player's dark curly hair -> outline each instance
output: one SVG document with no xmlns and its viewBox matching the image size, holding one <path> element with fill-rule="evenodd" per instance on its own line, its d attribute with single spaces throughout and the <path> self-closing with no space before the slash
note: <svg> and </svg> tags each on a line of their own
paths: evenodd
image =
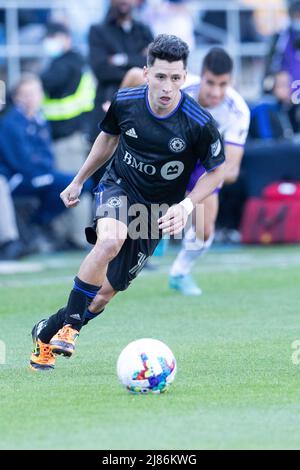
<svg viewBox="0 0 300 470">
<path fill-rule="evenodd" d="M 150 67 L 154 65 L 155 59 L 165 60 L 169 62 L 173 62 L 182 60 L 185 68 L 186 68 L 189 51 L 188 45 L 181 39 L 177 36 L 164 34 L 159 34 L 149 46 L 147 60 L 147 66 Z"/>
<path fill-rule="evenodd" d="M 210 50 L 204 58 L 202 64 L 202 75 L 206 70 L 216 75 L 231 74 L 233 69 L 233 62 L 231 58 L 227 52 L 223 49 L 219 47 L 214 47 L 210 49 Z"/>
</svg>

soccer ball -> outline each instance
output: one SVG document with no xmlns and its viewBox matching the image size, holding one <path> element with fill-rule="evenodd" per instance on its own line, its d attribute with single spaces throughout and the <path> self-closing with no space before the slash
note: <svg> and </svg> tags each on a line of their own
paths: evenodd
<svg viewBox="0 0 300 470">
<path fill-rule="evenodd" d="M 119 357 L 117 363 L 117 373 L 121 382 L 130 392 L 143 394 L 150 393 L 163 393 L 174 380 L 176 372 L 176 360 L 171 350 L 162 342 L 158 340 L 148 338 L 144 338 L 132 342 L 124 348 Z"/>
</svg>

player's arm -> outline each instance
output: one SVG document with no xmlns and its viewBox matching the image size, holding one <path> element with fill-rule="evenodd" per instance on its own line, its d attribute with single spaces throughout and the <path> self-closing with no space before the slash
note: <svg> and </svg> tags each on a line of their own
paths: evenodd
<svg viewBox="0 0 300 470">
<path fill-rule="evenodd" d="M 208 172 L 203 176 L 199 178 L 195 186 L 188 196 L 192 203 L 194 209 L 197 204 L 201 204 L 209 195 L 213 193 L 213 192 L 224 180 L 226 168 L 226 164 L 224 162 L 214 169 Z"/>
<path fill-rule="evenodd" d="M 116 100 L 114 98 L 103 120 L 100 125 L 102 131 L 98 136 L 84 164 L 79 171 L 70 185 L 62 192 L 60 196 L 67 208 L 74 207 L 80 202 L 79 198 L 84 182 L 92 175 L 107 161 L 112 157 L 117 147 L 121 130 L 119 124 L 119 117 Z"/>
<path fill-rule="evenodd" d="M 210 121 L 198 136 L 197 145 L 202 156 L 201 162 L 206 170 L 205 175 L 198 180 L 194 188 L 189 194 L 189 196 L 179 203 L 169 208 L 165 215 L 158 220 L 159 227 L 164 233 L 175 234 L 180 233 L 186 224 L 189 216 L 192 212 L 196 205 L 202 203 L 206 197 L 210 195 L 223 181 L 225 176 L 225 157 L 223 145 L 221 137 L 215 125 Z"/>
<path fill-rule="evenodd" d="M 179 203 L 169 208 L 165 215 L 158 220 L 159 228 L 165 233 L 169 233 L 171 236 L 181 232 L 186 224 L 189 216 L 195 207 L 203 202 L 206 197 L 208 196 L 223 182 L 225 174 L 225 165 L 224 163 L 211 171 L 200 177 L 192 191 L 189 193 L 188 197 Z"/>
<path fill-rule="evenodd" d="M 240 168 L 242 159 L 244 152 L 244 146 L 240 145 L 225 144 L 225 151 L 226 159 L 224 184 L 233 184 L 238 178 L 240 172 Z"/>
<path fill-rule="evenodd" d="M 79 197 L 81 193 L 83 185 L 87 179 L 97 171 L 105 162 L 109 160 L 116 150 L 119 140 L 119 135 L 113 135 L 101 132 L 98 136 L 85 162 L 71 183 L 60 195 L 66 207 L 69 208 L 76 206 L 80 202 Z"/>
<path fill-rule="evenodd" d="M 244 147 L 248 134 L 250 122 L 250 112 L 248 106 L 243 102 L 240 103 L 240 113 L 227 129 L 224 136 L 224 143 L 226 159 L 224 184 L 233 184 L 238 179 L 242 160 L 244 153 Z"/>
</svg>

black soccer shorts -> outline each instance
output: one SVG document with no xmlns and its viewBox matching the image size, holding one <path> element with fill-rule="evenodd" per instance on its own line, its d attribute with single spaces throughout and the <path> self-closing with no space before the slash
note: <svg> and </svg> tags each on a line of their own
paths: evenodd
<svg viewBox="0 0 300 470">
<path fill-rule="evenodd" d="M 93 227 L 86 227 L 86 237 L 88 242 L 92 244 L 96 244 L 97 236 L 96 231 L 97 221 L 102 218 L 113 218 L 121 221 L 127 225 L 128 229 L 128 235 L 118 255 L 109 263 L 107 271 L 107 278 L 114 290 L 119 291 L 125 290 L 141 271 L 145 265 L 148 259 L 153 253 L 161 238 L 162 234 L 158 227 L 157 220 L 165 211 L 161 213 L 157 205 L 137 205 L 135 198 L 127 191 L 115 182 L 111 180 L 110 181 L 100 182 L 95 192 L 95 214 Z"/>
</svg>

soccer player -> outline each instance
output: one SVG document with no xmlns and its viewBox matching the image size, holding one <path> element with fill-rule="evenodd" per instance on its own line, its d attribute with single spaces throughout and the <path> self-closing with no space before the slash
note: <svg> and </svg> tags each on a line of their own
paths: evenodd
<svg viewBox="0 0 300 470">
<path fill-rule="evenodd" d="M 180 90 L 185 80 L 188 46 L 176 36 L 159 35 L 149 47 L 147 66 L 144 71 L 147 85 L 132 89 L 121 89 L 116 95 L 100 127 L 102 131 L 97 138 L 86 161 L 70 185 L 61 194 L 61 198 L 68 208 L 78 205 L 83 183 L 113 155 L 112 162 L 100 182 L 96 195 L 96 233 L 91 230 L 86 235 L 96 244 L 81 264 L 66 306 L 46 320 L 39 321 L 32 329 L 34 350 L 31 356 L 30 365 L 33 370 L 52 370 L 55 364 L 55 354 L 71 356 L 74 350 L 75 340 L 84 324 L 102 312 L 105 306 L 117 292 L 125 290 L 141 270 L 164 233 L 176 234 L 182 231 L 192 210 L 219 186 L 224 177 L 224 154 L 220 135 L 210 114 L 204 110 L 189 96 Z M 185 193 L 189 179 L 199 158 L 207 172 L 185 199 Z M 131 236 L 130 227 L 135 220 L 132 208 L 139 202 L 139 210 L 146 207 L 146 215 L 137 219 L 146 231 L 146 236 Z M 157 209 L 163 203 L 164 209 Z"/>
<path fill-rule="evenodd" d="M 224 184 L 233 184 L 239 176 L 240 166 L 244 151 L 244 146 L 249 129 L 250 115 L 249 109 L 243 98 L 230 86 L 233 64 L 231 57 L 221 48 L 214 47 L 208 53 L 203 60 L 201 76 L 196 83 L 185 88 L 184 91 L 194 98 L 202 107 L 208 110 L 216 122 L 219 131 L 223 138 L 226 158 Z M 191 227 L 185 234 L 183 241 L 182 248 L 174 262 L 171 268 L 169 282 L 170 287 L 186 295 L 201 295 L 202 291 L 195 282 L 190 273 L 195 262 L 201 256 L 210 248 L 214 238 L 215 226 L 218 210 L 218 193 L 220 189 L 219 187 L 204 200 L 202 207 L 198 206 L 195 211 L 197 224 Z M 199 161 L 192 175 L 188 185 L 188 191 L 192 191 L 197 181 L 207 171 Z"/>
</svg>

